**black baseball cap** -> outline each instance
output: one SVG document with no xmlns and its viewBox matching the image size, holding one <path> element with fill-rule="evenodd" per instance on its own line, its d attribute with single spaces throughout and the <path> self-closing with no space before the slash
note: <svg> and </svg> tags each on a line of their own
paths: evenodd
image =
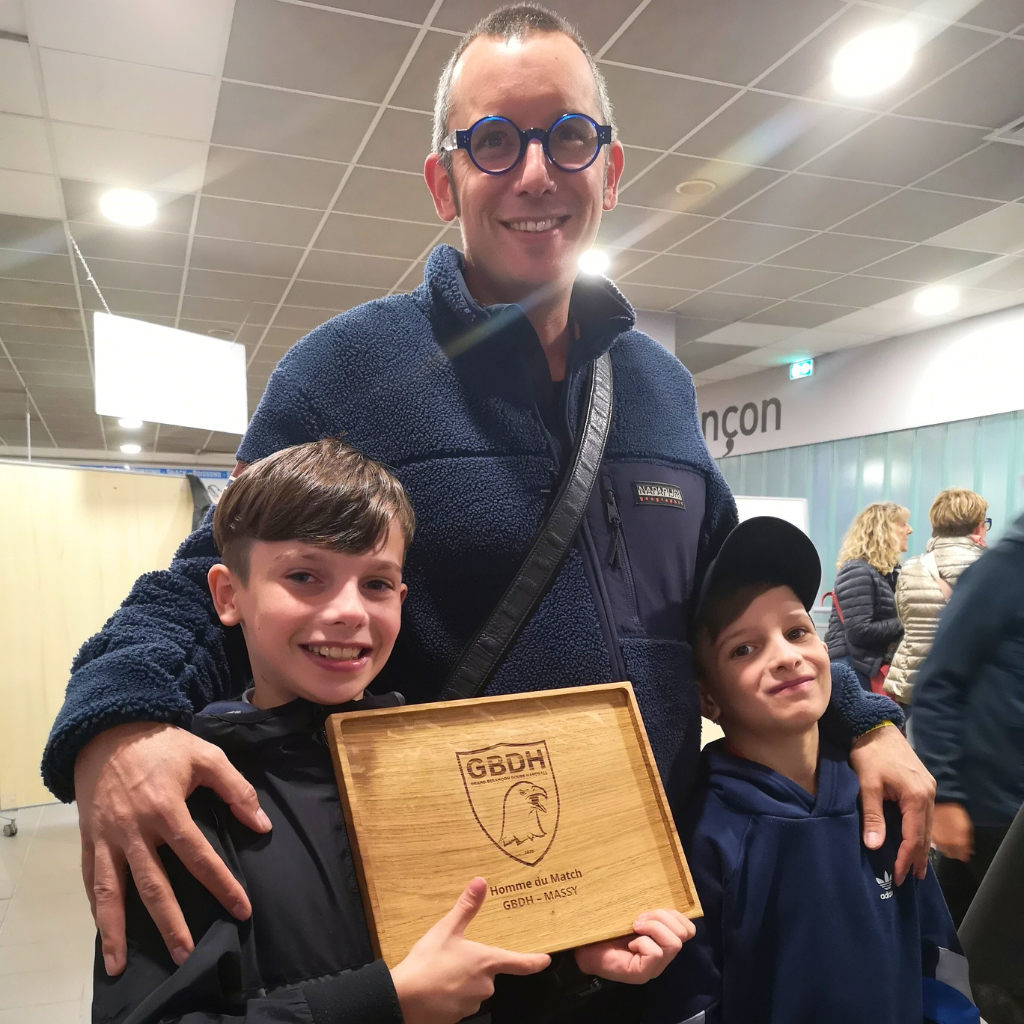
<svg viewBox="0 0 1024 1024">
<path fill-rule="evenodd" d="M 692 620 L 698 625 L 709 596 L 723 586 L 734 588 L 750 584 L 765 583 L 790 587 L 809 612 L 815 602 L 821 579 L 821 563 L 813 542 L 800 528 L 778 517 L 760 516 L 743 521 L 727 536 L 715 558 L 708 567 L 700 586 Z"/>
</svg>

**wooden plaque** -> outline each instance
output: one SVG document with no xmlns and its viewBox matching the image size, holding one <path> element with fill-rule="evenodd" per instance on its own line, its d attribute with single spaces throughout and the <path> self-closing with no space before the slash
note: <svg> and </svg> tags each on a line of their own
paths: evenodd
<svg viewBox="0 0 1024 1024">
<path fill-rule="evenodd" d="M 479 874 L 488 881 L 489 895 L 465 934 L 471 939 L 517 951 L 552 952 L 629 933 L 639 912 L 660 907 L 675 908 L 692 918 L 702 914 L 631 686 L 629 682 L 333 715 L 326 725 L 375 952 L 391 967 L 403 959 L 414 942 L 451 908 L 468 881 Z"/>
</svg>

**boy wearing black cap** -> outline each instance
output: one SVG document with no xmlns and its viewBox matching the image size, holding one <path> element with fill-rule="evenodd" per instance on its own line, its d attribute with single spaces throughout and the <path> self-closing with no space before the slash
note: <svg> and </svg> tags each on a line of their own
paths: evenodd
<svg viewBox="0 0 1024 1024">
<path fill-rule="evenodd" d="M 701 584 L 694 621 L 695 655 L 704 716 L 720 723 L 726 737 L 704 749 L 700 779 L 689 804 L 676 816 L 705 916 L 697 922 L 697 935 L 649 990 L 644 1024 L 888 1024 L 978 1022 L 959 942 L 933 874 L 895 886 L 893 877 L 900 832 L 899 809 L 886 804 L 886 842 L 874 852 L 861 843 L 857 780 L 844 751 L 832 747 L 819 733 L 819 722 L 829 703 L 834 668 L 809 616 L 820 582 L 820 561 L 804 532 L 782 520 L 761 516 L 741 524 L 728 537 Z"/>
</svg>

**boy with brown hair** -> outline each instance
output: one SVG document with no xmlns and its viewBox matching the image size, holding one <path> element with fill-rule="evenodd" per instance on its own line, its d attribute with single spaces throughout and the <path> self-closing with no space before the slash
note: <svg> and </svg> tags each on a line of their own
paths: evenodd
<svg viewBox="0 0 1024 1024">
<path fill-rule="evenodd" d="M 971 1000 L 964 958 L 933 874 L 894 883 L 901 820 L 895 804 L 885 804 L 886 840 L 877 851 L 862 845 L 857 781 L 845 751 L 830 745 L 818 728 L 829 702 L 833 674 L 853 670 L 832 664 L 809 616 L 820 585 L 820 561 L 808 536 L 780 518 L 760 517 L 741 523 L 726 539 L 702 582 L 695 615 L 695 651 L 703 714 L 720 724 L 726 736 L 703 751 L 700 778 L 693 797 L 679 816 L 681 836 L 704 913 L 694 937 L 658 981 L 649 986 L 645 1024 L 917 1024 L 976 1024 L 979 1015 Z M 890 704 L 893 720 L 902 721 L 898 709 Z"/>
<path fill-rule="evenodd" d="M 211 791 L 199 788 L 188 798 L 192 814 L 205 839 L 244 886 L 254 911 L 242 922 L 227 913 L 171 851 L 160 851 L 196 946 L 172 958 L 133 886 L 127 904 L 128 964 L 121 976 L 107 976 L 98 944 L 94 982 L 93 1021 L 137 1024 L 173 1021 L 298 1024 L 451 1024 L 474 1012 L 493 992 L 495 974 L 533 975 L 551 963 L 547 954 L 522 954 L 471 942 L 463 934 L 487 895 L 484 878 L 472 879 L 451 910 L 417 942 L 404 960 L 391 969 L 373 956 L 323 725 L 328 714 L 402 704 L 399 693 L 375 696 L 364 692 L 392 654 L 407 588 L 402 578 L 403 557 L 415 531 L 415 515 L 400 483 L 386 469 L 338 440 L 328 439 L 284 449 L 254 464 L 227 489 L 214 513 L 213 532 L 223 561 L 209 569 L 209 586 L 220 623 L 242 626 L 253 682 L 241 701 L 213 703 L 193 720 L 192 731 L 218 746 L 252 785 L 268 818 L 264 835 L 257 835 L 234 818 Z M 636 934 L 574 951 L 579 971 L 639 983 L 659 973 L 694 929 L 675 911 L 653 911 L 637 920 Z"/>
</svg>

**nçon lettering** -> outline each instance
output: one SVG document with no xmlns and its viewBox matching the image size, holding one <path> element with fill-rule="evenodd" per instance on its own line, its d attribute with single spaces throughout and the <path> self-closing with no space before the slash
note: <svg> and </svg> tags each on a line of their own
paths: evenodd
<svg viewBox="0 0 1024 1024">
<path fill-rule="evenodd" d="M 749 402 L 740 407 L 728 406 L 721 415 L 721 432 L 726 441 L 725 455 L 730 455 L 734 446 L 734 440 L 738 433 L 749 436 L 755 433 L 760 423 L 761 432 L 766 432 L 769 424 L 769 412 L 774 406 L 774 431 L 781 430 L 781 401 L 774 397 L 762 401 L 760 411 L 754 402 Z M 701 425 L 706 441 L 719 441 L 719 413 L 715 410 L 709 410 L 701 415 Z M 713 436 L 709 436 L 709 420 L 713 429 Z"/>
<path fill-rule="evenodd" d="M 523 753 L 511 752 L 504 755 L 495 754 L 487 755 L 486 758 L 476 757 L 469 758 L 465 763 L 466 774 L 475 779 L 481 779 L 489 775 L 493 777 L 505 775 L 513 775 L 534 769 L 546 769 L 544 752 L 540 747 L 532 751 L 527 749 Z"/>
</svg>

